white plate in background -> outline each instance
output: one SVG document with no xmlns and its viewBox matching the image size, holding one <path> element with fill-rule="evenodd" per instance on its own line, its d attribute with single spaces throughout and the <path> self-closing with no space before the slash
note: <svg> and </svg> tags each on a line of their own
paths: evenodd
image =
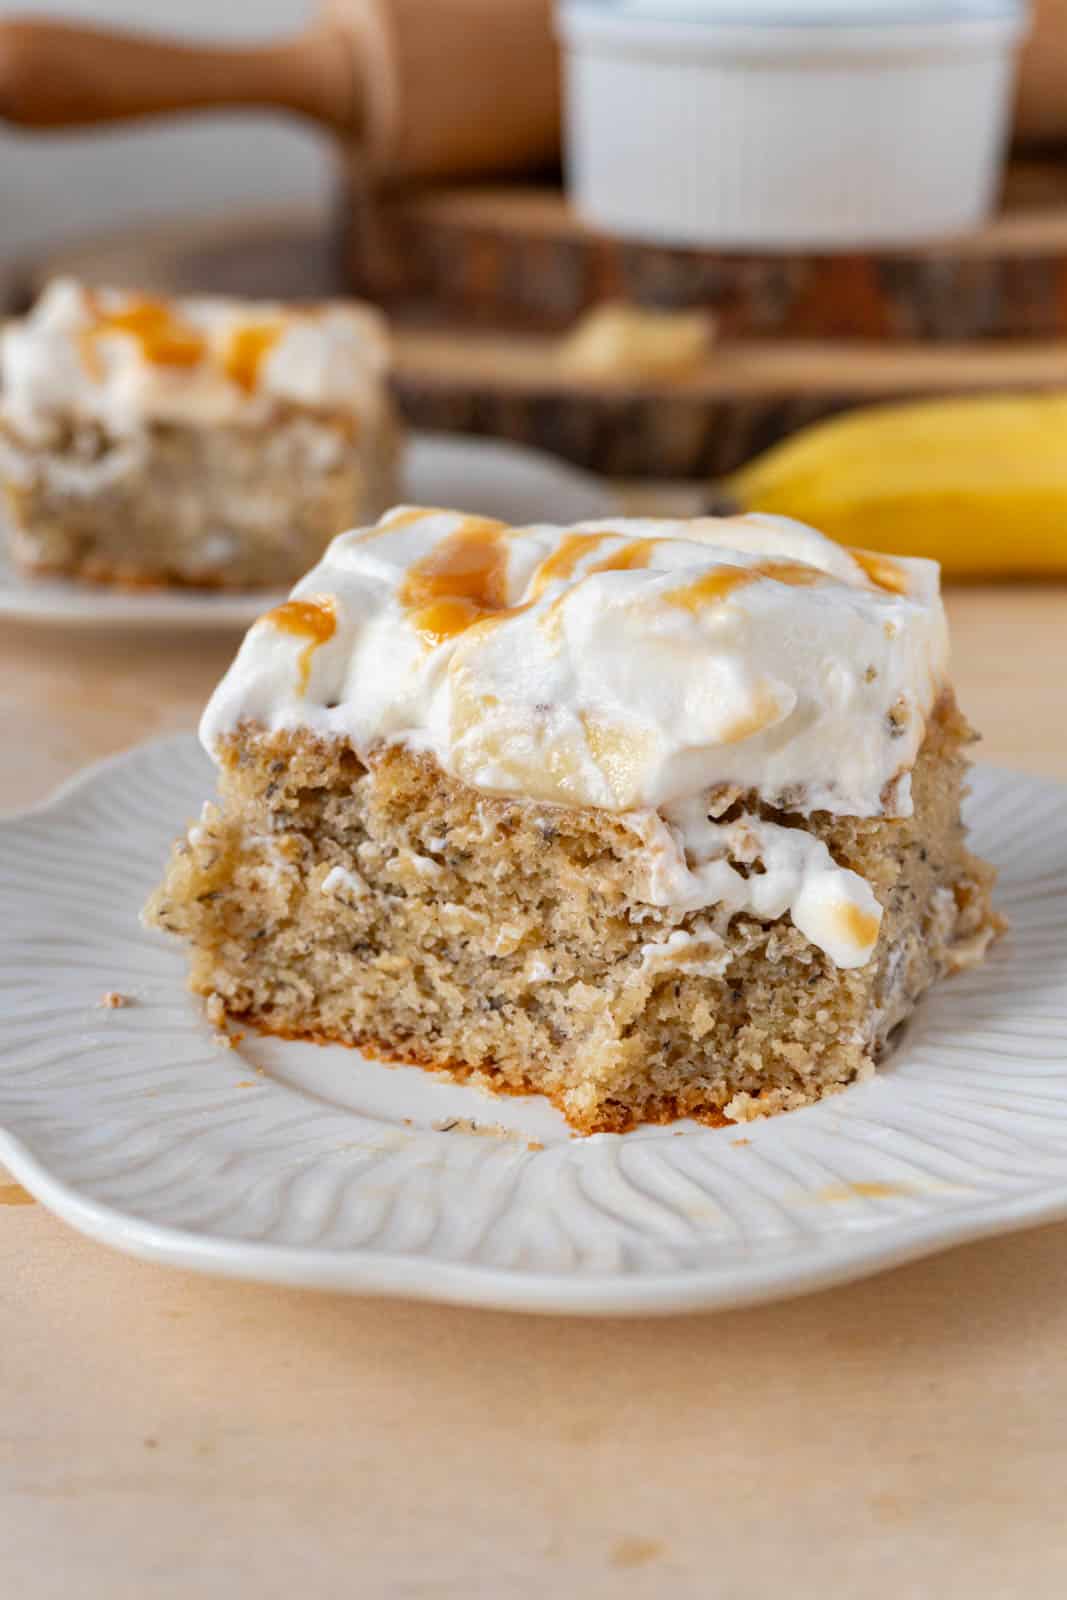
<svg viewBox="0 0 1067 1600">
<path fill-rule="evenodd" d="M 411 436 L 405 463 L 402 498 L 409 503 L 447 506 L 517 524 L 541 521 L 569 523 L 611 515 L 619 510 L 615 498 L 597 480 L 543 453 L 500 441 L 456 435 L 417 433 Z M 285 595 L 267 590 L 233 592 L 186 589 L 123 589 L 60 578 L 31 578 L 14 570 L 0 537 L 0 619 L 82 626 L 244 629 Z"/>
<path fill-rule="evenodd" d="M 542 1098 L 495 1099 L 412 1068 L 388 1068 L 347 1050 L 245 1036 L 226 1050 L 184 987 L 185 959 L 177 942 L 139 928 L 138 909 L 160 876 L 170 841 L 213 788 L 213 770 L 191 735 L 141 747 L 88 771 L 41 809 L 0 824 L 0 1159 L 45 1205 L 95 1239 L 157 1262 L 256 1280 L 554 1313 L 660 1313 L 739 1306 L 842 1283 L 964 1241 L 1067 1215 L 1067 789 L 1046 781 L 979 767 L 969 805 L 975 848 L 1003 869 L 997 900 L 1013 925 L 986 965 L 946 982 L 927 998 L 894 1055 L 872 1080 L 813 1107 L 746 1126 L 712 1129 L 688 1123 L 578 1139 Z M 99 1007 L 110 989 L 133 998 L 127 1009 Z"/>
</svg>

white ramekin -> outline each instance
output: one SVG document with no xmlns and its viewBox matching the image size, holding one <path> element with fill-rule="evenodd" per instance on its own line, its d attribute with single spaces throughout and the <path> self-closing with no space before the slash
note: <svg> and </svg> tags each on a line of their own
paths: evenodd
<svg viewBox="0 0 1067 1600">
<path fill-rule="evenodd" d="M 565 57 L 568 182 L 578 209 L 595 225 L 636 238 L 727 247 L 848 247 L 869 242 L 902 242 L 964 229 L 986 217 L 994 200 L 1003 154 L 1016 51 L 1027 24 L 1023 0 L 953 6 L 951 0 L 923 8 L 901 1 L 901 20 L 887 20 L 887 4 L 821 7 L 811 0 L 809 17 L 791 0 L 786 22 L 775 21 L 767 0 L 676 2 L 683 19 L 673 20 L 669 7 L 562 0 L 559 17 Z"/>
</svg>

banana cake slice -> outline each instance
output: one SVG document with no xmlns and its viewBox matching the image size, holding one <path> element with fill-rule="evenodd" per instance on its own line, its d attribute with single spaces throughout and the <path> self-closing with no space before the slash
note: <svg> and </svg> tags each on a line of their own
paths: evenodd
<svg viewBox="0 0 1067 1600">
<path fill-rule="evenodd" d="M 582 1133 L 680 1117 L 738 1120 L 798 1107 L 870 1073 L 891 1034 L 938 977 L 980 960 L 999 923 L 990 905 L 992 870 L 967 852 L 959 809 L 970 734 L 947 681 L 947 638 L 936 564 L 847 551 L 800 524 L 770 516 L 515 527 L 453 511 L 402 507 L 338 539 L 285 604 L 256 622 L 205 712 L 201 738 L 219 766 L 220 795 L 177 845 L 147 919 L 189 941 L 193 988 L 228 1013 L 275 1033 L 341 1042 L 507 1092 L 545 1092 Z"/>
<path fill-rule="evenodd" d="M 384 321 L 375 309 L 355 302 L 292 305 L 222 298 L 157 299 L 113 289 L 91 289 L 69 279 L 52 282 L 28 316 L 7 325 L 0 340 L 0 477 L 7 509 L 13 558 L 23 571 L 129 585 L 286 588 L 321 557 L 331 539 L 353 523 L 374 518 L 394 499 L 399 440 L 387 388 L 388 345 Z"/>
</svg>

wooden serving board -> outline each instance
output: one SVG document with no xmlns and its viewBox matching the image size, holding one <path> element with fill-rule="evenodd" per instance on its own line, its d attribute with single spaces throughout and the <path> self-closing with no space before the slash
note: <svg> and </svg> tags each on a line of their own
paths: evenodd
<svg viewBox="0 0 1067 1600">
<path fill-rule="evenodd" d="M 1051 338 L 1067 335 L 1067 161 L 1060 164 L 1016 164 L 1008 171 L 1002 212 L 979 231 L 920 246 L 839 253 L 758 254 L 654 245 L 612 238 L 583 224 L 558 187 L 529 185 L 461 186 L 372 194 L 352 177 L 339 209 L 347 280 L 356 291 L 395 307 L 428 306 L 468 322 L 559 331 L 605 297 L 667 307 L 710 307 L 728 338 L 858 338 L 881 341 L 963 341 L 986 338 Z"/>
<path fill-rule="evenodd" d="M 576 380 L 560 370 L 554 343 L 544 337 L 471 335 L 401 328 L 397 338 L 396 386 L 406 415 L 414 425 L 429 429 L 488 434 L 538 446 L 594 471 L 617 477 L 719 478 L 809 422 L 861 405 L 958 392 L 1067 388 L 1067 343 L 941 346 L 837 346 L 807 342 L 730 342 L 719 346 L 700 372 L 680 383 L 640 386 Z"/>
<path fill-rule="evenodd" d="M 805 423 L 858 405 L 941 393 L 1067 388 L 1067 212 L 1058 221 L 1063 257 L 1051 250 L 1052 217 L 1041 237 L 1047 271 L 1063 278 L 1060 305 L 1064 326 L 1035 339 L 924 341 L 744 337 L 726 332 L 700 370 L 681 380 L 656 383 L 578 379 L 558 361 L 558 335 L 526 317 L 511 332 L 490 331 L 481 318 L 460 318 L 453 303 L 393 297 L 396 351 L 395 386 L 408 421 L 423 428 L 494 435 L 552 451 L 592 470 L 620 477 L 704 478 L 721 476 Z M 321 215 L 309 209 L 132 229 L 53 253 L 21 277 L 23 301 L 55 272 L 167 293 L 210 291 L 306 298 L 344 292 L 345 277 L 337 245 Z M 993 226 L 1002 241 L 1002 259 L 1022 260 L 1023 224 L 1008 218 Z M 484 279 L 497 284 L 498 259 Z M 555 212 L 543 210 L 546 227 Z"/>
</svg>

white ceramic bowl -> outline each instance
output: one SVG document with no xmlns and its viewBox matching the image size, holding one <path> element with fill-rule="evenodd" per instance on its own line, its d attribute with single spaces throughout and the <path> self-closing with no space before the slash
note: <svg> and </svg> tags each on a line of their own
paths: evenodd
<svg viewBox="0 0 1067 1600">
<path fill-rule="evenodd" d="M 614 233 L 684 245 L 846 248 L 867 242 L 902 242 L 966 229 L 988 214 L 996 193 L 1013 84 L 1015 56 L 1027 22 L 1023 0 L 853 0 L 774 0 L 562 0 L 559 17 L 565 58 L 568 174 L 573 198 L 588 220 Z"/>
</svg>

